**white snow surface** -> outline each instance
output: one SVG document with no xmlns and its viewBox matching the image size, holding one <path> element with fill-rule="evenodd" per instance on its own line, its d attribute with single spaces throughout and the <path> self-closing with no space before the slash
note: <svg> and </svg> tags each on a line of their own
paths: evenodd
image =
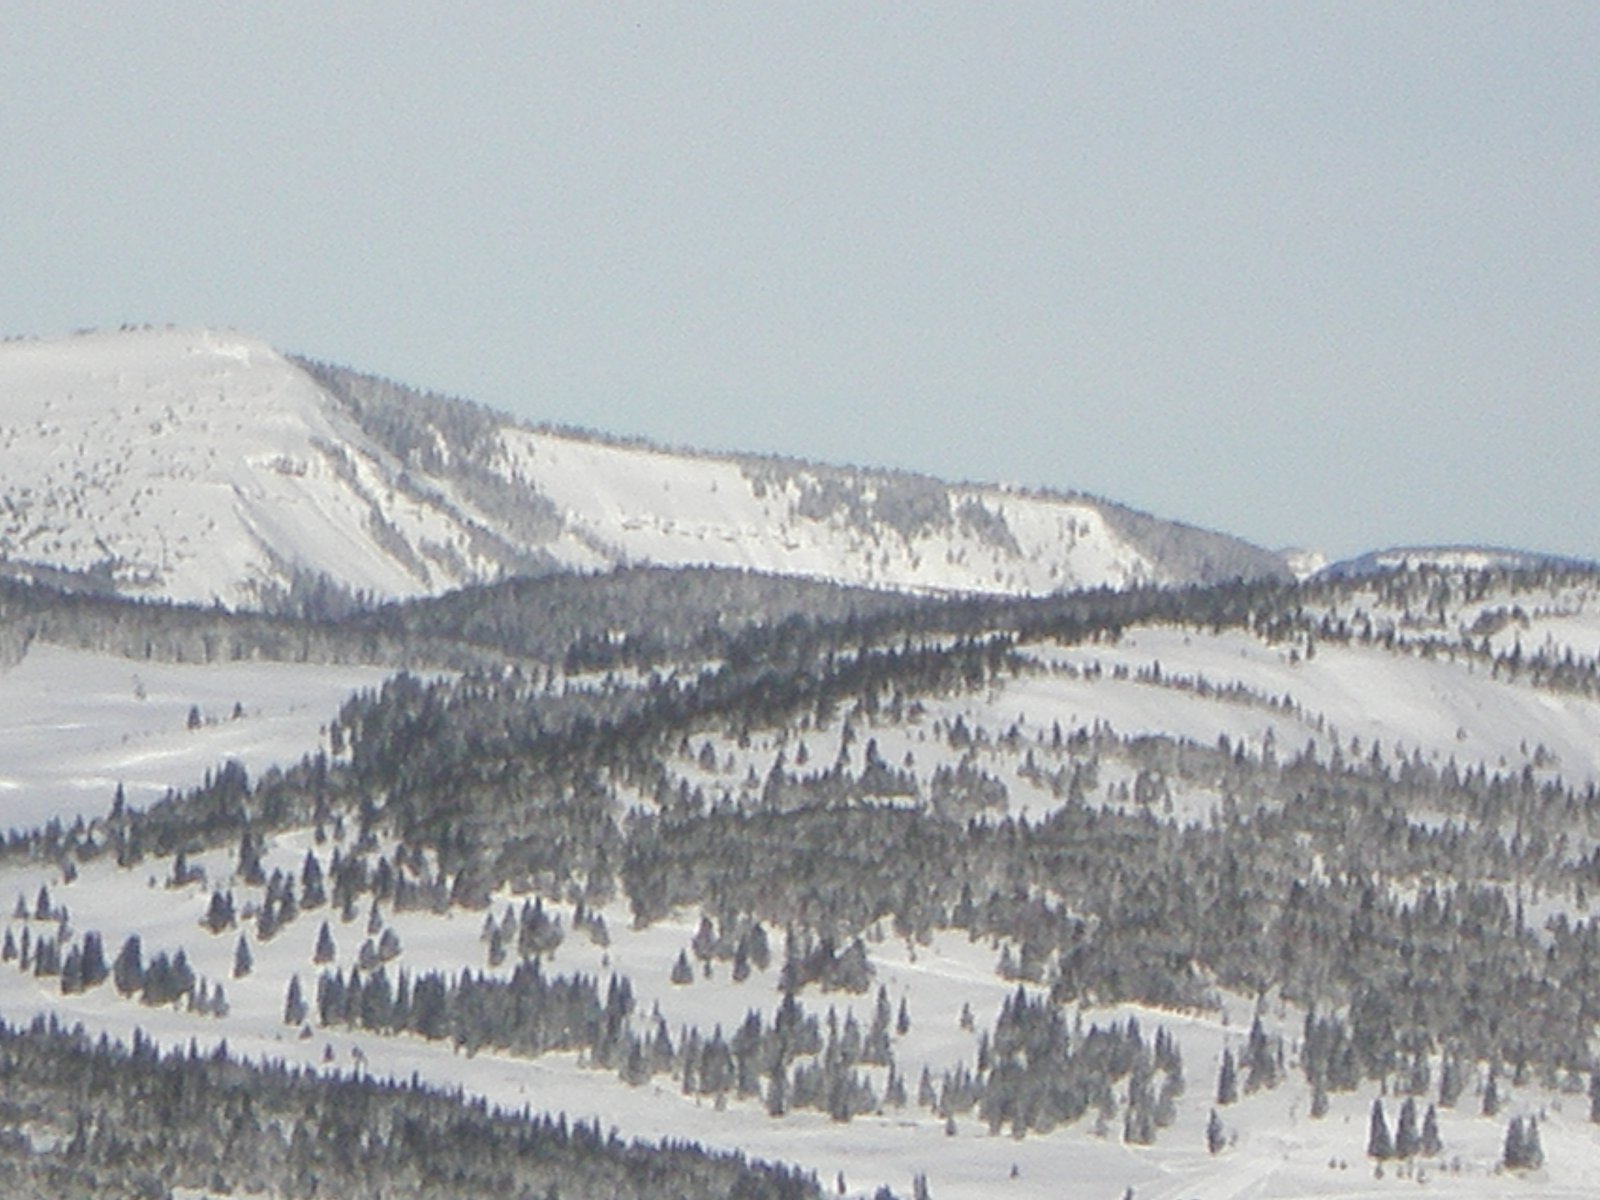
<svg viewBox="0 0 1600 1200">
<path fill-rule="evenodd" d="M 0 345 L 0 567 L 23 573 L 84 572 L 126 594 L 250 608 L 302 571 L 384 599 L 436 593 L 530 569 L 594 569 L 622 564 L 723 565 L 886 588 L 1019 594 L 1138 582 L 1188 582 L 1208 550 L 1166 562 L 1118 531 L 1095 501 L 978 486 L 949 486 L 917 477 L 700 455 L 520 427 L 505 418 L 468 454 L 434 426 L 424 435 L 435 453 L 396 456 L 299 365 L 249 336 L 200 330 L 142 329 Z M 1164 525 L 1174 545 L 1205 534 Z"/>
<path fill-rule="evenodd" d="M 1167 577 L 1161 565 L 1117 537 L 1094 505 L 975 487 L 952 487 L 947 502 L 954 511 L 966 504 L 981 505 L 1004 520 L 1013 542 L 990 541 L 954 523 L 907 535 L 884 528 L 863 530 L 839 513 L 818 519 L 803 514 L 803 489 L 820 477 L 804 468 L 780 484 L 757 488 L 736 460 L 697 457 L 510 428 L 503 435 L 509 469 L 532 480 L 559 507 L 575 542 L 602 549 L 606 561 L 726 566 L 901 589 L 1011 593 L 1038 593 L 1108 583 L 1117 586 Z M 575 546 L 570 552 L 575 565 L 599 565 Z"/>
<path fill-rule="evenodd" d="M 1213 633 L 1157 625 L 1134 629 L 1118 643 L 1052 648 L 1040 653 L 1045 661 L 1101 670 L 1094 678 L 1027 680 L 1008 686 L 1004 703 L 1039 717 L 1052 706 L 1067 729 L 1101 719 L 1123 734 L 1164 733 L 1211 745 L 1221 734 L 1258 751 L 1270 736 L 1280 757 L 1288 757 L 1311 742 L 1324 760 L 1337 743 L 1346 755 L 1353 737 L 1367 754 L 1375 743 L 1387 762 L 1418 752 L 1435 768 L 1453 759 L 1462 768 L 1481 764 L 1489 772 L 1517 772 L 1537 760 L 1541 775 L 1556 774 L 1577 785 L 1600 778 L 1600 701 L 1499 678 L 1479 663 L 1386 652 L 1376 646 L 1321 644 L 1310 660 L 1288 645 L 1270 645 L 1244 632 Z M 1199 680 L 1218 690 L 1238 684 L 1250 699 L 1194 692 Z"/>
<path fill-rule="evenodd" d="M 352 691 L 380 684 L 389 672 L 377 668 L 271 663 L 231 663 L 225 667 L 141 661 L 36 643 L 17 665 L 0 669 L 0 828 L 33 828 L 56 816 L 65 823 L 105 816 L 120 783 L 130 804 L 145 807 L 171 788 L 180 790 L 200 784 L 206 772 L 234 759 L 254 777 L 271 765 L 286 765 L 318 747 L 321 730 Z M 200 727 L 189 728 L 190 709 L 199 709 Z"/>
<path fill-rule="evenodd" d="M 0 346 L 0 459 L 4 464 L 4 514 L 0 516 L 0 559 L 108 574 L 123 591 L 203 603 L 251 601 L 260 585 L 281 581 L 283 563 L 326 573 L 349 586 L 388 596 L 414 593 L 428 584 L 381 546 L 370 527 L 374 507 L 415 540 L 450 536 L 442 517 L 384 492 L 385 463 L 365 458 L 358 433 L 305 374 L 259 340 L 207 332 L 162 331 L 87 335 L 54 342 L 13 342 Z M 358 450 L 341 471 L 340 447 Z"/>
</svg>

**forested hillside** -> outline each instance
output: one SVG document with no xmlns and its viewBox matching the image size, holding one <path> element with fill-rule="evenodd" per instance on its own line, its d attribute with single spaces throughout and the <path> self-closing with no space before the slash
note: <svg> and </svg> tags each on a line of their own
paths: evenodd
<svg viewBox="0 0 1600 1200">
<path fill-rule="evenodd" d="M 190 646 L 204 622 L 234 650 L 270 655 L 264 628 L 306 655 L 367 662 L 351 646 L 426 665 L 349 698 L 298 762 L 253 773 L 234 763 L 152 805 L 117 799 L 100 818 L 12 834 L 0 870 L 18 898 L 4 936 L 0 1004 L 122 1036 L 215 1046 L 332 1071 L 411 1062 L 425 1079 L 516 1107 L 534 1068 L 562 1110 L 608 1112 L 627 1134 L 678 1136 L 800 1162 L 825 1183 L 959 1196 L 1050 1194 L 1027 1164 L 1079 1158 L 1103 1190 L 1178 1195 L 1188 1180 L 1281 1172 L 1336 1194 L 1374 1167 L 1562 1195 L 1600 1147 L 1590 1114 L 1600 970 L 1594 906 L 1600 863 L 1600 574 L 1549 564 L 1523 571 L 1426 568 L 1315 582 L 1090 592 L 1040 599 L 900 599 L 732 574 L 651 572 L 513 584 L 334 621 L 242 619 L 152 606 L 55 605 L 22 590 L 9 599 L 31 655 L 58 638 L 101 650 Z"/>
</svg>

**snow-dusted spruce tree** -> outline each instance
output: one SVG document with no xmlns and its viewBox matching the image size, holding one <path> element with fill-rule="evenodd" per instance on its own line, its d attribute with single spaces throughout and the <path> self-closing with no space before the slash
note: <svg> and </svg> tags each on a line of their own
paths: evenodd
<svg viewBox="0 0 1600 1200">
<path fill-rule="evenodd" d="M 1224 1049 L 1219 1072 L 1216 1100 L 1219 1105 L 1228 1105 L 1236 1102 L 1238 1098 L 1238 1089 L 1237 1072 L 1233 1055 L 1231 1049 Z"/>
<path fill-rule="evenodd" d="M 1211 1109 L 1206 1129 L 1206 1140 L 1208 1151 L 1213 1155 L 1218 1154 L 1226 1144 L 1224 1128 L 1216 1109 Z"/>
<path fill-rule="evenodd" d="M 1408 1096 L 1402 1105 L 1395 1133 L 1394 1144 L 1395 1157 L 1405 1159 L 1414 1157 L 1420 1149 L 1420 1144 L 1415 1099 Z"/>
<path fill-rule="evenodd" d="M 1427 1108 L 1423 1123 L 1420 1145 L 1420 1153 L 1429 1157 L 1435 1157 L 1442 1153 L 1443 1147 L 1438 1124 L 1437 1110 L 1431 1103 Z"/>
<path fill-rule="evenodd" d="M 1381 1099 L 1375 1099 L 1371 1109 L 1367 1155 L 1380 1161 L 1394 1157 L 1394 1147 Z"/>
</svg>

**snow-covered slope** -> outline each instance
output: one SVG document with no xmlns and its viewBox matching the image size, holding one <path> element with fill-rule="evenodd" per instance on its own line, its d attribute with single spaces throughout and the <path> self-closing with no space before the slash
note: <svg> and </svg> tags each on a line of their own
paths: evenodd
<svg viewBox="0 0 1600 1200">
<path fill-rule="evenodd" d="M 382 465 L 351 454 L 360 434 L 293 365 L 259 341 L 205 333 L 147 332 L 83 335 L 63 342 L 13 343 L 0 348 L 0 457 L 5 484 L 0 521 L 0 556 L 15 566 L 37 564 L 83 574 L 124 592 L 200 602 L 248 603 L 264 588 L 287 582 L 289 567 L 328 573 L 349 587 L 392 596 L 418 590 L 417 577 L 384 543 L 379 522 L 402 523 L 412 543 L 448 538 L 454 530 L 438 512 L 390 494 Z"/>
<path fill-rule="evenodd" d="M 785 460 L 702 455 L 521 426 L 488 410 L 283 356 L 259 341 L 233 334 L 167 329 L 85 334 L 57 341 L 13 341 L 0 348 L 0 570 L 105 587 L 126 594 L 244 607 L 268 602 L 312 577 L 383 598 L 428 594 L 511 575 L 632 563 L 725 565 L 881 587 L 939 591 L 1038 593 L 1083 586 L 1189 582 L 1285 573 L 1281 559 L 1233 539 L 1170 523 L 1089 498 L 942 483 L 908 474 L 822 467 Z"/>
<path fill-rule="evenodd" d="M 1 933 L 70 941 L 93 929 L 111 950 L 138 933 L 149 955 L 182 951 L 209 987 L 225 986 L 231 1011 L 218 1017 L 181 1004 L 144 1005 L 106 985 L 67 995 L 56 976 L 0 960 L 0 1007 L 13 1022 L 44 1016 L 127 1039 L 138 1029 L 164 1046 L 216 1047 L 317 1069 L 418 1077 L 505 1105 L 597 1116 L 626 1136 L 673 1137 L 799 1163 L 856 1200 L 924 1173 L 939 1200 L 1044 1200 L 1064 1193 L 1111 1197 L 1370 1197 L 1418 1189 L 1465 1197 L 1588 1195 L 1600 1144 L 1582 1083 L 1499 1080 L 1509 1097 L 1500 1115 L 1483 1115 L 1480 1095 L 1489 1071 L 1475 1063 L 1460 1103 L 1439 1109 L 1445 1151 L 1377 1169 L 1365 1155 L 1369 1108 L 1380 1100 L 1394 1117 L 1403 1097 L 1371 1080 L 1333 1096 L 1321 1117 L 1300 1065 L 1305 1011 L 1283 1000 L 1219 992 L 1213 1010 L 1077 1004 L 1073 1023 L 1103 1025 L 1130 1017 L 1177 1040 L 1189 1079 L 1170 1124 L 1150 1146 L 1122 1140 L 1117 1112 L 1015 1137 L 996 1134 L 970 1113 L 946 1119 L 922 1103 L 888 1104 L 843 1124 L 809 1109 L 770 1117 L 759 1097 L 707 1098 L 663 1072 L 637 1086 L 571 1051 L 528 1057 L 309 1019 L 305 1035 L 282 1018 L 290 978 L 310 989 L 324 968 L 357 968 L 363 943 L 392 928 L 401 947 L 390 971 L 477 971 L 504 980 L 518 964 L 486 959 L 483 912 L 363 904 L 343 916 L 320 901 L 267 937 L 250 917 L 265 893 L 241 878 L 231 845 L 190 855 L 182 880 L 170 855 L 119 868 L 107 855 L 69 874 L 48 857 L 0 864 Z M 977 769 L 1005 786 L 996 809 L 1037 820 L 1066 801 L 1048 783 L 1063 767 L 1093 759 L 1081 803 L 1198 828 L 1228 804 L 1225 787 L 1173 772 L 1157 797 L 1140 799 L 1139 764 L 1101 734 L 1171 736 L 1199 749 L 1226 743 L 1248 758 L 1381 759 L 1518 776 L 1526 769 L 1580 786 L 1600 779 L 1600 754 L 1588 733 L 1600 718 L 1594 694 L 1534 677 L 1530 656 L 1591 658 L 1600 644 L 1600 589 L 1592 577 L 1488 583 L 1442 574 L 1412 579 L 1409 594 L 1390 580 L 1302 593 L 1302 610 L 1320 624 L 1315 639 L 1175 622 L 1140 622 L 1109 638 L 1024 643 L 1017 668 L 983 686 L 786 728 L 709 730 L 663 761 L 669 777 L 729 808 L 755 797 L 778 755 L 853 772 L 874 752 L 916 780 L 916 798 L 932 796 L 940 770 Z M 71 815 L 73 775 L 92 775 L 96 791 L 127 769 L 131 785 L 195 784 L 208 753 L 294 756 L 329 743 L 314 713 L 338 694 L 333 670 L 222 662 L 211 667 L 138 665 L 38 646 L 0 682 L 0 767 Z M 740 979 L 721 961 L 675 983 L 671 963 L 696 934 L 696 909 L 639 924 L 621 896 L 604 906 L 605 944 L 582 936 L 573 903 L 544 898 L 569 934 L 544 960 L 548 974 L 630 979 L 642 1028 L 659 1016 L 681 1043 L 686 1028 L 732 1035 L 752 1009 L 770 1018 L 781 1001 L 775 963 Z M 906 1082 L 974 1060 L 998 1011 L 1020 986 L 1036 997 L 1045 989 L 995 973 L 1009 945 L 942 927 L 924 942 L 869 935 L 874 980 L 911 1020 L 892 1048 Z M 1204 1137 L 1223 1051 L 1242 1060 L 1254 1014 L 1289 1047 L 1284 1082 L 1221 1107 L 1227 1146 L 1210 1155 Z M 276 834 L 264 846 L 265 866 L 295 876 L 307 855 L 360 854 L 354 826 L 323 840 L 309 828 Z M 1508 1117 L 1537 1114 L 1550 1162 L 1538 1172 L 1507 1172 L 1498 1167 Z M 799 1003 L 814 1016 L 870 1025 L 876 995 L 802 990 Z M 240 925 L 211 933 L 202 924 L 215 888 L 239 896 Z M 180 726 L 189 703 L 225 719 L 192 732 Z M 332 930 L 332 958 L 318 962 L 318 931 L 325 920 Z M 1588 854 L 1595 836 L 1574 826 L 1572 855 Z M 254 957 L 248 974 L 233 966 L 241 937 Z M 528 898 L 502 889 L 487 916 Z M 1592 920 L 1600 900 L 1559 901 Z M 1489 657 L 1521 645 L 1517 671 Z M 55 908 L 43 918 L 33 900 L 45 887 Z M 236 696 L 246 703 L 239 722 L 225 716 Z M 1341 637 L 1340 621 L 1373 634 Z"/>
<path fill-rule="evenodd" d="M 170 789 L 191 787 L 226 760 L 238 761 L 253 777 L 270 766 L 290 764 L 317 745 L 320 729 L 351 691 L 380 684 L 387 672 L 374 667 L 238 662 L 217 670 L 207 665 L 135 660 L 39 643 L 14 665 L 0 665 L 0 829 L 28 829 L 58 818 L 63 823 L 104 816 L 119 786 L 130 804 L 145 808 Z"/>
<path fill-rule="evenodd" d="M 1322 564 L 1301 574 L 1335 578 L 1359 577 L 1389 571 L 1428 567 L 1444 570 L 1534 570 L 1543 567 L 1581 567 L 1589 564 L 1568 557 L 1500 547 L 1476 546 L 1411 546 L 1372 551 L 1353 558 L 1329 564 Z"/>
</svg>

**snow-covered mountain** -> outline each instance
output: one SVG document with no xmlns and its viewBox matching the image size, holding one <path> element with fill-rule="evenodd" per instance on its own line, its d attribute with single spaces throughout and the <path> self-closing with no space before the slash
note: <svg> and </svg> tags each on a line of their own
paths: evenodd
<svg viewBox="0 0 1600 1200">
<path fill-rule="evenodd" d="M 145 329 L 0 344 L 0 570 L 136 595 L 233 606 L 260 606 L 313 579 L 382 598 L 429 594 L 512 575 L 604 568 L 626 563 L 729 565 L 867 586 L 944 592 L 1043 593 L 1082 586 L 1201 582 L 1287 573 L 1281 558 L 1232 538 L 1161 520 L 1092 498 L 942 482 L 905 473 L 818 466 L 790 460 L 671 452 L 641 443 L 525 426 L 487 409 L 290 357 L 248 337 L 200 330 Z"/>
</svg>

